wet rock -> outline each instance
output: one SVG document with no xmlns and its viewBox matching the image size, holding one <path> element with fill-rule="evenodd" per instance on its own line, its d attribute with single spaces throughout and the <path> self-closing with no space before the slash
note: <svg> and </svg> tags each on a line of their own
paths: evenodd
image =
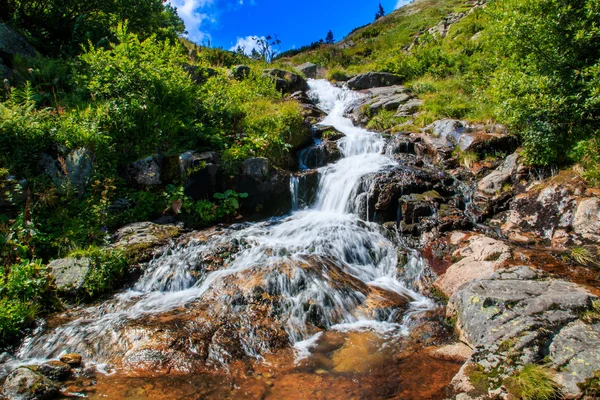
<svg viewBox="0 0 600 400">
<path fill-rule="evenodd" d="M 365 74 L 359 75 L 349 80 L 347 84 L 350 89 L 357 90 L 371 89 L 371 88 L 392 86 L 401 84 L 401 78 L 395 75 L 389 73 L 379 72 L 370 72 Z"/>
<path fill-rule="evenodd" d="M 335 127 L 326 125 L 317 125 L 313 127 L 313 134 L 315 138 L 319 140 L 323 140 L 336 141 L 346 136 L 345 134 L 337 130 Z"/>
<path fill-rule="evenodd" d="M 319 177 L 319 173 L 316 169 L 311 171 L 303 172 L 296 174 L 297 184 L 297 202 L 296 206 L 300 209 L 306 208 L 312 206 L 316 200 L 318 189 Z"/>
<path fill-rule="evenodd" d="M 91 260 L 85 257 L 83 258 L 69 258 L 54 260 L 48 266 L 54 279 L 58 291 L 65 293 L 76 293 L 80 291 L 84 284 L 91 267 Z"/>
<path fill-rule="evenodd" d="M 82 362 L 82 357 L 80 354 L 72 353 L 68 353 L 70 354 L 65 354 L 60 357 L 60 362 L 64 363 L 68 365 L 73 368 L 77 368 L 81 366 Z"/>
<path fill-rule="evenodd" d="M 7 378 L 2 389 L 2 395 L 11 400 L 31 400 L 48 399 L 52 398 L 58 394 L 58 389 L 53 382 L 39 373 L 25 367 L 20 367 L 13 371 Z"/>
<path fill-rule="evenodd" d="M 131 184 L 143 186 L 155 186 L 163 184 L 161 173 L 163 165 L 164 157 L 159 155 L 154 155 L 134 162 L 128 166 L 122 171 L 122 175 L 125 180 Z"/>
<path fill-rule="evenodd" d="M 80 148 L 67 152 L 65 148 L 61 150 L 56 158 L 46 154 L 42 154 L 41 166 L 45 172 L 53 181 L 55 186 L 61 194 L 73 190 L 78 193 L 82 193 L 87 185 L 93 174 L 94 165 L 92 152 L 85 148 Z"/>
<path fill-rule="evenodd" d="M 241 174 L 235 177 L 232 183 L 234 190 L 240 193 L 247 193 L 248 195 L 242 204 L 242 212 L 269 216 L 286 213 L 290 211 L 292 206 L 292 200 L 290 190 L 290 173 L 270 166 L 268 160 L 263 158 L 255 158 L 244 161 L 242 167 Z"/>
<path fill-rule="evenodd" d="M 231 73 L 234 78 L 238 80 L 243 80 L 250 75 L 251 70 L 249 66 L 243 65 L 237 65 L 232 68 Z"/>
<path fill-rule="evenodd" d="M 579 319 L 583 312 L 590 309 L 596 297 L 575 284 L 552 278 L 542 272 L 522 266 L 498 271 L 489 277 L 472 281 L 461 286 L 452 296 L 448 304 L 448 316 L 457 318 L 457 326 L 461 339 L 476 349 L 469 362 L 476 363 L 486 371 L 495 370 L 497 375 L 505 378 L 515 370 L 515 366 L 539 362 L 548 355 L 556 357 L 552 362 L 563 367 L 572 368 L 569 380 L 562 376 L 566 398 L 577 395 L 573 390 L 575 384 L 584 380 L 594 371 L 600 369 L 600 361 L 595 353 L 587 352 L 582 349 L 597 349 L 599 337 L 596 326 L 587 325 Z M 575 367 L 578 362 L 577 354 L 581 356 L 584 365 Z M 584 372 L 582 376 L 573 375 L 574 368 Z"/>
<path fill-rule="evenodd" d="M 174 238 L 181 234 L 181 228 L 174 225 L 161 225 L 150 222 L 140 222 L 131 224 L 123 227 L 116 231 L 112 238 L 113 242 L 110 247 L 124 252 L 132 264 L 145 262 L 151 259 L 158 250 L 163 246 L 167 244 Z"/>
<path fill-rule="evenodd" d="M 299 157 L 303 166 L 309 169 L 319 168 L 339 160 L 342 156 L 339 148 L 335 142 L 327 140 L 325 140 L 300 152 Z"/>
<path fill-rule="evenodd" d="M 291 72 L 278 69 L 264 69 L 264 74 L 271 77 L 275 80 L 276 85 L 276 89 L 284 93 L 293 93 L 299 91 L 308 91 L 309 87 L 305 79 L 299 75 Z"/>
<path fill-rule="evenodd" d="M 70 365 L 60 361 L 49 361 L 40 365 L 36 371 L 40 373 L 51 380 L 56 381 L 64 381 L 70 376 L 71 372 L 71 367 Z"/>
<path fill-rule="evenodd" d="M 296 71 L 297 70 L 302 73 L 308 78 L 316 79 L 318 74 L 319 66 L 315 64 L 308 62 L 303 64 L 296 67 Z"/>
<path fill-rule="evenodd" d="M 497 240 L 481 235 L 477 235 L 469 238 L 464 245 L 453 253 L 453 259 L 461 258 L 460 260 L 449 267 L 435 282 L 434 286 L 446 296 L 451 297 L 462 285 L 475 279 L 486 278 L 490 276 L 505 262 L 511 258 L 511 249 L 505 244 Z"/>
</svg>

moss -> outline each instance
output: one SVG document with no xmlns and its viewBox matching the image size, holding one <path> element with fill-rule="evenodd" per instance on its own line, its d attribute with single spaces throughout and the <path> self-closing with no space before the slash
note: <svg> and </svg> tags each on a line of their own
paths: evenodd
<svg viewBox="0 0 600 400">
<path fill-rule="evenodd" d="M 474 390 L 472 394 L 478 396 L 487 394 L 490 389 L 495 389 L 501 386 L 502 382 L 501 374 L 498 368 L 489 371 L 485 371 L 484 367 L 478 364 L 474 364 L 467 367 L 466 374 L 474 388 Z"/>
<path fill-rule="evenodd" d="M 559 398 L 560 392 L 558 384 L 553 379 L 554 373 L 548 368 L 533 364 L 529 364 L 524 366 L 521 370 L 505 380 L 504 384 L 510 394 L 515 398 L 526 400 L 550 400 Z"/>
</svg>

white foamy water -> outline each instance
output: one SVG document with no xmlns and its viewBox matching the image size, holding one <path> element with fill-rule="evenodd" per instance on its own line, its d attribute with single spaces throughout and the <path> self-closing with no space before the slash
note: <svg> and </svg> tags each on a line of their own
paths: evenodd
<svg viewBox="0 0 600 400">
<path fill-rule="evenodd" d="M 318 325 L 325 329 L 373 329 L 377 331 L 404 330 L 405 326 L 392 321 L 377 319 L 362 307 L 371 287 L 401 295 L 410 303 L 407 314 L 431 308 L 432 302 L 411 288 L 420 280 L 420 270 L 423 266 L 416 256 L 410 258 L 403 280 L 399 275 L 396 248 L 384 235 L 378 225 L 360 220 L 352 211 L 356 186 L 364 176 L 395 166 L 395 162 L 382 153 L 386 141 L 379 135 L 356 127 L 344 115 L 345 109 L 361 95 L 345 89 L 338 88 L 325 81 L 310 80 L 310 96 L 329 114 L 322 124 L 331 125 L 346 135 L 338 144 L 344 157 L 337 163 L 321 168 L 316 204 L 311 208 L 294 212 L 288 217 L 242 226 L 216 234 L 204 241 L 194 241 L 172 249 L 150 263 L 146 272 L 132 290 L 124 292 L 98 306 L 84 308 L 75 319 L 59 327 L 33 335 L 25 341 L 18 354 L 21 359 L 56 357 L 64 351 L 81 353 L 84 357 L 100 362 L 109 360 L 116 348 L 126 351 L 130 343 L 119 334 L 119 329 L 129 322 L 143 317 L 148 318 L 202 299 L 229 301 L 223 295 L 228 277 L 249 274 L 258 276 L 268 289 L 282 297 L 280 317 L 291 340 L 304 357 L 318 337 L 314 333 L 315 315 L 313 306 L 318 308 Z M 237 248 L 216 270 L 207 267 L 207 259 L 226 246 Z M 266 347 L 257 337 L 249 337 L 244 351 L 250 356 L 258 356 Z M 297 181 L 292 181 L 290 187 L 293 192 L 298 190 Z M 349 288 L 339 278 L 351 283 Z"/>
</svg>

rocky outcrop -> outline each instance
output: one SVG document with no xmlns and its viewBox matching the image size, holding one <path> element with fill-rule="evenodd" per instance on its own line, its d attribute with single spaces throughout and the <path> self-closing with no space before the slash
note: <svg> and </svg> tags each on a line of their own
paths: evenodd
<svg viewBox="0 0 600 400">
<path fill-rule="evenodd" d="M 600 358 L 594 349 L 598 348 L 600 336 L 600 325 L 587 323 L 580 318 L 584 312 L 592 309 L 597 299 L 584 289 L 572 283 L 554 279 L 544 273 L 524 266 L 497 271 L 489 277 L 472 280 L 455 291 L 448 304 L 448 316 L 456 319 L 460 338 L 476 351 L 468 361 L 490 377 L 488 389 L 493 390 L 501 387 L 504 380 L 525 365 L 539 362 L 548 356 L 552 366 L 559 367 L 557 381 L 563 385 L 563 393 L 567 399 L 581 394 L 576 384 L 584 381 L 600 368 Z"/>
<path fill-rule="evenodd" d="M 286 71 L 279 69 L 267 69 L 263 71 L 265 75 L 270 77 L 275 80 L 277 90 L 284 93 L 293 93 L 299 91 L 307 92 L 309 88 L 305 79 L 301 76 L 292 72 Z"/>
<path fill-rule="evenodd" d="M 599 201 L 595 191 L 588 189 L 583 179 L 568 171 L 564 171 L 557 176 L 520 187 L 516 194 L 508 203 L 507 210 L 496 215 L 493 220 L 499 227 L 504 234 L 526 238 L 532 242 L 548 243 L 559 248 L 565 248 L 570 246 L 593 245 L 598 245 L 600 238 L 599 230 L 600 226 Z M 497 170 L 492 175 L 498 177 L 499 182 L 503 181 L 514 168 L 507 168 L 507 174 L 500 174 Z M 488 176 L 477 185 L 481 189 L 488 187 L 497 187 L 499 183 L 495 186 L 487 185 L 490 180 Z M 513 174 L 508 184 L 513 184 L 515 179 Z"/>
<path fill-rule="evenodd" d="M 40 400 L 53 398 L 59 393 L 56 385 L 50 380 L 40 373 L 32 371 L 30 368 L 22 367 L 14 370 L 7 378 L 2 388 L 2 395 L 10 400 Z"/>
<path fill-rule="evenodd" d="M 414 100 L 414 96 L 404 86 L 395 85 L 387 87 L 377 87 L 366 90 L 363 92 L 366 96 L 360 99 L 351 106 L 348 113 L 356 124 L 365 126 L 373 116 L 382 111 L 395 111 L 398 113 L 405 113 L 409 110 L 405 106 Z M 415 108 L 411 106 L 410 109 Z"/>
<path fill-rule="evenodd" d="M 121 174 L 128 183 L 139 186 L 155 186 L 164 184 L 162 178 L 164 157 L 160 155 L 155 155 L 133 162 L 124 169 Z"/>
<path fill-rule="evenodd" d="M 495 195 L 502 191 L 505 184 L 512 184 L 515 178 L 519 168 L 519 155 L 515 153 L 506 158 L 502 164 L 497 169 L 478 182 L 477 189 L 481 192 L 487 195 Z"/>
<path fill-rule="evenodd" d="M 395 75 L 389 73 L 381 72 L 370 72 L 368 73 L 359 75 L 349 80 L 347 84 L 350 89 L 357 90 L 361 90 L 398 85 L 402 83 L 401 78 Z"/>
<path fill-rule="evenodd" d="M 27 57 L 37 57 L 37 52 L 25 39 L 6 24 L 4 23 L 0 23 L 0 76 L 5 79 L 10 79 L 12 75 L 13 62 L 14 56 Z"/>
</svg>

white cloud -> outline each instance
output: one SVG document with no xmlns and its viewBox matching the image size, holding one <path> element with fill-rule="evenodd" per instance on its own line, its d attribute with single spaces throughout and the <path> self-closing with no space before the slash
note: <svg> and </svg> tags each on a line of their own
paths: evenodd
<svg viewBox="0 0 600 400">
<path fill-rule="evenodd" d="M 177 8 L 178 13 L 184 22 L 190 39 L 197 42 L 201 42 L 205 39 L 210 39 L 210 35 L 204 31 L 203 26 L 206 22 L 215 22 L 215 17 L 210 14 L 210 9 L 214 4 L 215 0 L 170 0 L 171 5 Z"/>
<path fill-rule="evenodd" d="M 398 0 L 397 5 L 396 3 L 395 9 L 398 9 L 412 2 L 412 0 Z"/>
<path fill-rule="evenodd" d="M 265 40 L 264 36 L 259 37 L 253 36 L 248 36 L 244 38 L 238 36 L 236 43 L 230 49 L 230 51 L 236 51 L 239 47 L 243 48 L 246 55 L 250 55 L 253 49 L 258 49 L 257 39 Z"/>
</svg>

